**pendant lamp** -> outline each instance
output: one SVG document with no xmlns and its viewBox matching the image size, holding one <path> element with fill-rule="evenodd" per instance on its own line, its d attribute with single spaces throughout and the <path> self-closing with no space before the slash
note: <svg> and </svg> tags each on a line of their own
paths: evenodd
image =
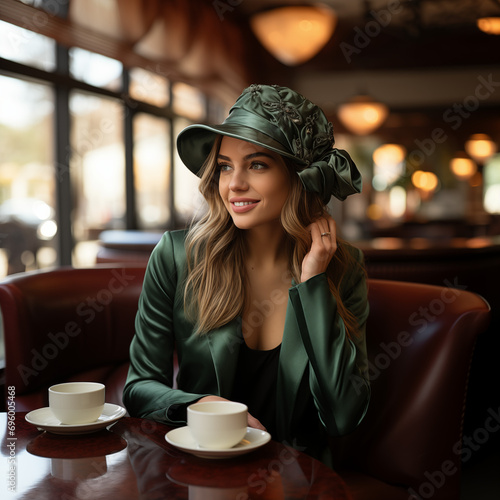
<svg viewBox="0 0 500 500">
<path fill-rule="evenodd" d="M 347 102 L 339 106 L 338 111 L 338 117 L 345 127 L 352 132 L 358 135 L 365 135 L 369 134 L 378 128 L 386 118 L 389 111 L 386 105 L 376 101 L 366 95 L 359 95 L 352 98 Z"/>
<path fill-rule="evenodd" d="M 485 33 L 493 35 L 500 35 L 500 17 L 485 17 L 477 19 L 476 23 L 479 29 Z"/>
<path fill-rule="evenodd" d="M 465 148 L 470 157 L 474 159 L 478 164 L 484 164 L 490 157 L 494 155 L 497 149 L 496 143 L 486 134 L 474 134 L 465 142 Z"/>
<path fill-rule="evenodd" d="M 278 60 L 287 66 L 294 66 L 305 62 L 317 54 L 325 45 L 331 37 L 336 25 L 337 17 L 334 11 L 329 7 L 321 4 L 316 5 L 292 6 L 276 8 L 257 13 L 250 20 L 252 30 L 263 46 Z"/>
<path fill-rule="evenodd" d="M 450 164 L 450 168 L 454 175 L 459 179 L 466 180 L 472 177 L 476 173 L 477 169 L 477 164 L 464 152 L 457 152 L 454 158 L 451 159 Z"/>
</svg>

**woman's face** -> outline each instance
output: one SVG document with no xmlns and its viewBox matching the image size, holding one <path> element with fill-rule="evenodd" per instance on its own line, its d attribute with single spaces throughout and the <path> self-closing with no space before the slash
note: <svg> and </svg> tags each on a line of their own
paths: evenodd
<svg viewBox="0 0 500 500">
<path fill-rule="evenodd" d="M 220 175 L 219 180 L 219 194 L 235 225 L 241 229 L 250 229 L 265 225 L 276 225 L 279 221 L 281 210 L 290 192 L 290 181 L 287 168 L 281 156 L 267 149 L 242 140 L 224 136 L 222 140 L 217 160 Z"/>
</svg>

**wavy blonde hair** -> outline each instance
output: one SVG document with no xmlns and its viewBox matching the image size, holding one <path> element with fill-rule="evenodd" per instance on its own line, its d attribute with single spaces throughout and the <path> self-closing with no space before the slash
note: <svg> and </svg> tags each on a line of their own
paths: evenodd
<svg viewBox="0 0 500 500">
<path fill-rule="evenodd" d="M 188 275 L 185 287 L 184 305 L 188 316 L 196 322 L 197 326 L 196 334 L 202 334 L 222 326 L 243 314 L 245 302 L 245 251 L 243 243 L 243 232 L 235 226 L 219 194 L 218 186 L 219 176 L 217 165 L 217 158 L 222 138 L 219 135 L 203 167 L 199 189 L 207 202 L 208 210 L 200 220 L 192 224 L 186 238 L 186 247 L 188 267 Z M 285 234 L 285 249 L 289 258 L 289 271 L 295 282 L 300 283 L 302 261 L 310 248 L 312 238 L 306 226 L 328 213 L 318 194 L 305 191 L 297 174 L 297 166 L 293 161 L 283 157 L 291 179 L 290 193 L 282 209 L 281 221 Z M 344 322 L 349 337 L 356 336 L 358 327 L 356 318 L 344 305 L 339 293 L 339 287 L 348 269 L 360 265 L 346 248 L 345 242 L 337 237 L 338 248 L 326 272 L 330 289 L 336 300 L 338 311 Z"/>
</svg>

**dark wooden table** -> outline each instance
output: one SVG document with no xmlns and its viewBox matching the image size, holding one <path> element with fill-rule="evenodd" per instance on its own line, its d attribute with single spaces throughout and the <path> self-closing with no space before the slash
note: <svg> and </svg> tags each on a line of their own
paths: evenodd
<svg viewBox="0 0 500 500">
<path fill-rule="evenodd" d="M 11 499 L 62 500 L 139 499 L 143 500 L 162 499 L 241 500 L 257 498 L 268 499 L 351 499 L 350 495 L 344 482 L 333 470 L 307 455 L 282 444 L 272 441 L 247 454 L 227 459 L 203 459 L 183 452 L 165 442 L 165 434 L 172 428 L 149 420 L 125 417 L 105 429 L 86 435 L 57 435 L 42 431 L 25 421 L 25 413 L 15 413 L 15 419 L 8 421 L 8 413 L 0 413 L 1 451 L 0 497 Z"/>
</svg>

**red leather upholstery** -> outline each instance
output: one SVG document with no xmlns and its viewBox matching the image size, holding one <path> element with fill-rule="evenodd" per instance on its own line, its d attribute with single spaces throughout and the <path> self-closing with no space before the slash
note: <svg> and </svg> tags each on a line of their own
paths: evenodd
<svg viewBox="0 0 500 500">
<path fill-rule="evenodd" d="M 107 388 L 106 402 L 122 404 L 121 394 L 128 365 L 129 345 L 134 333 L 134 321 L 144 275 L 144 267 L 119 267 L 115 265 L 84 269 L 62 268 L 54 270 L 29 272 L 7 277 L 0 285 L 0 303 L 4 328 L 6 361 L 5 376 L 6 386 L 14 386 L 16 390 L 16 407 L 18 411 L 30 410 L 47 405 L 47 388 L 58 381 L 73 380 L 99 381 L 105 383 Z"/>
<path fill-rule="evenodd" d="M 498 238 L 483 238 L 435 242 L 427 241 L 429 248 L 412 249 L 409 241 L 401 241 L 402 247 L 389 250 L 364 248 L 366 267 L 369 278 L 432 284 L 440 286 L 452 286 L 474 292 L 485 298 L 491 306 L 491 321 L 486 331 L 482 333 L 476 344 L 470 374 L 467 407 L 464 423 L 464 433 L 469 436 L 484 425 L 485 420 L 489 418 L 489 410 L 500 408 L 500 391 L 491 389 L 500 383 L 500 375 L 498 369 L 498 354 L 500 350 L 500 290 L 498 284 L 500 280 L 500 242 Z M 489 436 L 488 441 L 482 445 L 464 465 L 469 467 L 500 448 L 500 432 Z"/>
<path fill-rule="evenodd" d="M 421 284 L 376 280 L 369 280 L 370 314 L 367 327 L 367 343 L 372 394 L 371 404 L 364 420 L 351 436 L 331 441 L 340 463 L 351 470 L 346 475 L 346 481 L 353 487 L 355 500 L 364 499 L 370 500 L 398 498 L 408 499 L 414 491 L 418 498 L 459 499 L 461 459 L 467 451 L 461 451 L 462 428 L 469 368 L 477 335 L 487 328 L 490 317 L 490 307 L 479 295 L 450 288 Z M 400 486 L 399 491 L 380 488 L 380 482 Z"/>
<path fill-rule="evenodd" d="M 377 280 L 369 280 L 370 315 L 367 330 L 367 339 L 372 398 L 366 418 L 352 435 L 331 441 L 338 460 L 337 468 L 351 488 L 355 500 L 408 499 L 413 491 L 422 498 L 457 499 L 459 494 L 462 424 L 469 366 L 477 335 L 486 329 L 490 316 L 489 306 L 480 296 L 469 292 L 428 285 Z M 29 410 L 46 405 L 47 386 L 62 380 L 95 380 L 105 382 L 107 389 L 107 401 L 121 404 L 121 393 L 126 376 L 129 344 L 134 332 L 134 321 L 145 268 L 96 266 L 90 269 L 63 269 L 26 273 L 12 276 L 0 283 L 0 300 L 6 346 L 6 386 L 16 386 L 18 411 Z"/>
</svg>

